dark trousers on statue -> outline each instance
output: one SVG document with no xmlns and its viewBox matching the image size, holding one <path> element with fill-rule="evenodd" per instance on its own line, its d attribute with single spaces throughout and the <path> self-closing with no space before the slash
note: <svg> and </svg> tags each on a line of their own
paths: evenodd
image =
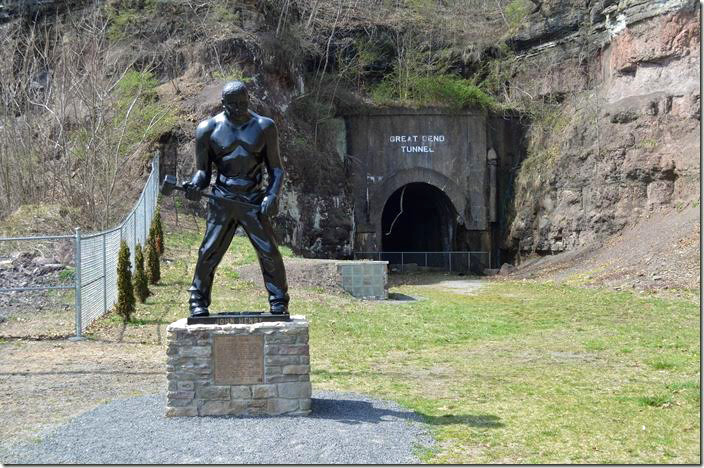
<svg viewBox="0 0 704 468">
<path fill-rule="evenodd" d="M 191 308 L 195 306 L 210 306 L 212 285 L 216 269 L 229 247 L 238 226 L 242 226 L 256 251 L 272 311 L 287 307 L 289 301 L 287 281 L 283 261 L 276 243 L 272 227 L 267 217 L 259 213 L 257 207 L 249 208 L 218 200 L 209 200 L 207 223 L 204 239 L 200 247 L 192 285 L 189 289 Z"/>
</svg>

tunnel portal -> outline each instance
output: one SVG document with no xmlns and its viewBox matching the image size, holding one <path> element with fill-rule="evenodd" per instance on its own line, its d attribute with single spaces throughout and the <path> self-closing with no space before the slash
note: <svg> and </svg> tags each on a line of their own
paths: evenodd
<svg viewBox="0 0 704 468">
<path fill-rule="evenodd" d="M 441 252 L 453 250 L 457 213 L 451 201 L 445 193 L 433 185 L 418 182 L 407 184 L 395 191 L 388 199 L 384 206 L 382 217 L 382 250 L 386 252 Z"/>
<path fill-rule="evenodd" d="M 525 153 L 523 148 L 524 134 L 518 115 L 494 115 L 483 110 L 470 108 L 455 110 L 436 108 L 365 108 L 352 111 L 344 117 L 344 136 L 338 139 L 338 150 L 349 171 L 349 186 L 354 200 L 353 249 L 360 258 L 382 258 L 381 252 L 456 252 L 455 257 L 465 256 L 467 262 L 477 269 L 501 266 L 502 249 L 510 228 L 512 199 L 511 190 L 516 172 Z M 387 256 L 390 263 L 415 263 L 419 266 L 431 261 L 431 256 L 417 254 L 408 256 L 401 253 Z M 444 255 L 433 255 L 454 267 L 460 259 Z M 399 216 L 402 192 L 404 196 L 403 211 Z M 513 253 L 506 251 L 509 262 Z"/>
</svg>

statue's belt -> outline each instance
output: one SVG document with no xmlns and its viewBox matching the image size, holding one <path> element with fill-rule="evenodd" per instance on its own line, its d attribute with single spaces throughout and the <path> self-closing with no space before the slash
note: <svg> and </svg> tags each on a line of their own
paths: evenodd
<svg viewBox="0 0 704 468">
<path fill-rule="evenodd" d="M 239 206 L 252 209 L 253 208 L 259 209 L 261 205 L 257 204 L 248 202 L 236 199 L 233 199 L 222 196 L 209 193 L 201 193 L 201 195 L 213 201 L 218 202 L 222 201 L 228 203 Z"/>
</svg>

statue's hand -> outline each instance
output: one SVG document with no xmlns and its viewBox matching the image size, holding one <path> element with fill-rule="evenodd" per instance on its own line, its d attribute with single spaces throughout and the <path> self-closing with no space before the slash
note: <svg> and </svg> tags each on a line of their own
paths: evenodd
<svg viewBox="0 0 704 468">
<path fill-rule="evenodd" d="M 261 203 L 260 210 L 261 213 L 266 216 L 270 216 L 275 213 L 277 208 L 278 202 L 276 195 L 266 195 Z"/>
<path fill-rule="evenodd" d="M 199 201 L 203 190 L 207 188 L 210 182 L 208 177 L 204 171 L 198 170 L 189 182 L 184 182 L 182 185 L 185 190 L 185 195 L 188 200 Z"/>
<path fill-rule="evenodd" d="M 185 191 L 185 196 L 188 200 L 195 201 L 199 201 L 201 196 L 202 190 L 191 182 L 186 182 L 182 184 Z"/>
</svg>

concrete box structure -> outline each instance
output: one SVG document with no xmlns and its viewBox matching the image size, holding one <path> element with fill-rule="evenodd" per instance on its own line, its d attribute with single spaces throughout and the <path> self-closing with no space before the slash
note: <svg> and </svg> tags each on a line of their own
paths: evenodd
<svg viewBox="0 0 704 468">
<path fill-rule="evenodd" d="M 388 261 L 346 261 L 337 263 L 337 269 L 341 279 L 343 289 L 356 298 L 369 299 L 384 300 L 388 298 Z"/>
<path fill-rule="evenodd" d="M 185 317 L 167 326 L 167 375 L 168 387 L 166 416 L 278 415 L 307 415 L 311 409 L 311 392 L 308 338 L 308 323 L 304 316 L 291 316 L 291 322 L 263 322 L 251 324 L 187 325 Z"/>
</svg>

